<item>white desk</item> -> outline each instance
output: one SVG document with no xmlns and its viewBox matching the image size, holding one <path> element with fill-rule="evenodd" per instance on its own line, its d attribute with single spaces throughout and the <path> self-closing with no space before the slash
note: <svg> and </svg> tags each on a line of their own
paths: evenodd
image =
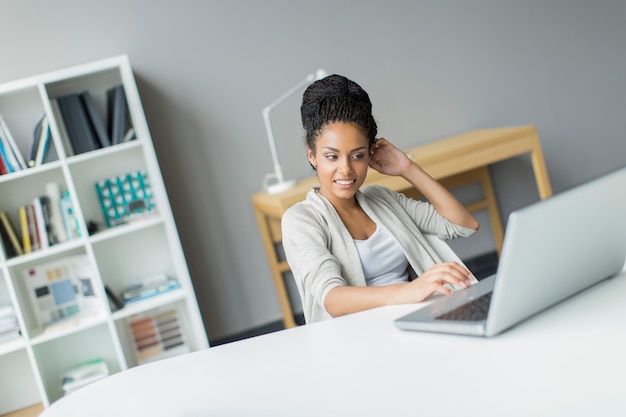
<svg viewBox="0 0 626 417">
<path fill-rule="evenodd" d="M 406 332 L 396 329 L 392 323 L 393 319 L 415 309 L 415 305 L 394 306 L 372 310 L 322 323 L 294 328 L 197 352 L 128 370 L 86 387 L 54 403 L 41 417 L 138 416 L 354 416 L 562 416 L 624 416 L 626 409 L 626 271 L 619 276 L 590 289 L 493 339 Z"/>
</svg>

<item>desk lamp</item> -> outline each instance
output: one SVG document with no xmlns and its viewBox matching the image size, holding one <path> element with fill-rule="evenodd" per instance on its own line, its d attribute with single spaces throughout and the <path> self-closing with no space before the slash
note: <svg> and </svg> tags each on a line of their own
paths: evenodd
<svg viewBox="0 0 626 417">
<path fill-rule="evenodd" d="M 274 172 L 267 174 L 264 178 L 263 184 L 264 188 L 268 193 L 273 194 L 279 193 L 287 190 L 295 186 L 296 180 L 284 180 L 283 173 L 279 161 L 274 137 L 270 119 L 270 114 L 272 110 L 301 89 L 312 82 L 325 77 L 329 74 L 323 69 L 319 69 L 305 78 L 269 105 L 264 108 L 262 112 L 274 166 Z M 272 184 L 269 183 L 274 180 Z"/>
</svg>

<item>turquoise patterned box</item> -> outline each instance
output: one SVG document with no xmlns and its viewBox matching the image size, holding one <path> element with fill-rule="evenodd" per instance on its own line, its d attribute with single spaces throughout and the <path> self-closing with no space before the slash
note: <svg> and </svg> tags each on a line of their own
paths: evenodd
<svg viewBox="0 0 626 417">
<path fill-rule="evenodd" d="M 106 224 L 110 227 L 125 223 L 148 213 L 154 213 L 156 210 L 153 195 L 147 175 L 146 171 L 137 171 L 99 181 L 95 185 Z"/>
</svg>

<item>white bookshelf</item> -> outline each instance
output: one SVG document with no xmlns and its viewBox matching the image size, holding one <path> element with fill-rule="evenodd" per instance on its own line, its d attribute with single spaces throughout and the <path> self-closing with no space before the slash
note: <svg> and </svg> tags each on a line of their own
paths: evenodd
<svg viewBox="0 0 626 417">
<path fill-rule="evenodd" d="M 166 309 L 175 309 L 185 343 L 191 351 L 207 348 L 208 342 L 148 128 L 130 64 L 126 55 L 48 73 L 0 85 L 0 111 L 22 153 L 26 158 L 37 116 L 43 112 L 48 115 L 52 136 L 49 161 L 43 165 L 0 176 L 0 210 L 9 213 L 15 230 L 19 234 L 18 207 L 45 193 L 45 185 L 53 180 L 70 193 L 82 236 L 24 255 L 9 257 L 6 248 L 0 249 L 0 305 L 10 304 L 14 307 L 22 333 L 22 337 L 0 345 L 0 415 L 39 403 L 46 407 L 62 396 L 62 376 L 76 363 L 101 358 L 106 361 L 111 373 L 116 373 L 138 365 L 127 323 L 130 316 Z M 93 271 L 92 282 L 96 296 L 101 305 L 100 314 L 83 319 L 72 325 L 47 332 L 38 324 L 23 276 L 25 270 L 39 264 L 72 255 L 87 255 Z M 57 123 L 54 118 L 50 100 L 63 95 L 89 90 L 102 114 L 106 117 L 106 90 L 118 84 L 124 85 L 129 112 L 137 139 L 76 155 L 65 154 Z M 157 209 L 156 213 L 123 225 L 107 228 L 95 188 L 96 181 L 138 170 L 148 173 Z M 181 283 L 179 289 L 134 303 L 116 310 L 108 300 L 104 290 L 105 285 L 119 294 L 125 286 L 139 278 L 163 273 L 174 277 Z M 86 227 L 89 221 L 99 225 L 98 231 L 89 234 Z"/>
</svg>

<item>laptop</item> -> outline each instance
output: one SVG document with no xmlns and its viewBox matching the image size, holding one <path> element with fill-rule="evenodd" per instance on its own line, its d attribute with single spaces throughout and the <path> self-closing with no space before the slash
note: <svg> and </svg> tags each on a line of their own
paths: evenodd
<svg viewBox="0 0 626 417">
<path fill-rule="evenodd" d="M 426 306 L 395 320 L 395 324 L 399 329 L 491 337 L 497 335 L 536 314 L 614 275 L 623 269 L 626 261 L 626 171 L 625 167 L 513 212 L 509 216 L 499 263 L 495 274 L 466 289 L 457 290 L 448 296 L 440 296 Z M 481 310 L 478 306 L 484 302 L 489 305 Z"/>
</svg>

